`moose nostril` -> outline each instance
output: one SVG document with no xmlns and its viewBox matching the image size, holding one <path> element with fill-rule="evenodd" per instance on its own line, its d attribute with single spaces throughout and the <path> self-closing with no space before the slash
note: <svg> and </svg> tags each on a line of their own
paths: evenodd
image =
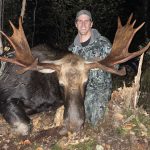
<svg viewBox="0 0 150 150">
<path fill-rule="evenodd" d="M 69 130 L 72 132 L 77 132 L 81 130 L 82 128 L 83 130 L 84 121 L 83 120 L 79 120 L 75 122 L 70 122 Z"/>
<path fill-rule="evenodd" d="M 68 131 L 66 127 L 65 128 L 64 126 L 60 129 L 59 134 L 62 136 L 66 135 Z"/>
</svg>

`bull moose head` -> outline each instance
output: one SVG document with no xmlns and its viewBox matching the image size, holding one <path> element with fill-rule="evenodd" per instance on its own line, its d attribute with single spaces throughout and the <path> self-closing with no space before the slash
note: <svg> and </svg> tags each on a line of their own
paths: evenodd
<svg viewBox="0 0 150 150">
<path fill-rule="evenodd" d="M 81 128 L 84 122 L 84 96 L 85 90 L 84 86 L 88 79 L 88 73 L 90 69 L 99 68 L 105 71 L 119 75 L 126 75 L 125 67 L 119 70 L 113 66 L 127 61 L 145 52 L 149 48 L 150 42 L 143 48 L 138 51 L 129 54 L 128 50 L 129 46 L 135 34 L 144 24 L 143 22 L 138 28 L 133 28 L 136 21 L 131 24 L 132 14 L 127 21 L 126 25 L 122 26 L 120 19 L 118 17 L 118 28 L 114 40 L 111 52 L 105 59 L 97 61 L 86 61 L 82 58 L 80 56 L 70 53 L 58 60 L 53 61 L 47 60 L 41 62 L 36 58 L 33 57 L 22 26 L 22 20 L 20 16 L 19 21 L 19 26 L 18 30 L 10 21 L 10 24 L 13 29 L 13 34 L 9 38 L 5 33 L 1 31 L 1 32 L 7 39 L 14 49 L 15 51 L 15 58 L 0 57 L 1 61 L 9 62 L 21 66 L 23 70 L 19 70 L 18 73 L 23 73 L 29 70 L 38 71 L 44 73 L 50 73 L 56 71 L 58 76 L 59 82 L 63 89 L 65 102 L 64 123 L 67 129 L 72 130 L 77 130 Z"/>
</svg>

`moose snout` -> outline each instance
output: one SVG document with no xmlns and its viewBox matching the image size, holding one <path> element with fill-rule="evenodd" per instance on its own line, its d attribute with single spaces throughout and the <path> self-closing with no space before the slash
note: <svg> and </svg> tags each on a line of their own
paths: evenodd
<svg viewBox="0 0 150 150">
<path fill-rule="evenodd" d="M 67 134 L 67 132 L 78 132 L 82 129 L 83 129 L 85 118 L 84 102 L 83 98 L 81 93 L 76 89 L 77 90 L 70 91 L 74 93 L 68 94 L 66 96 L 66 100 L 65 100 L 66 102 L 64 106 L 65 107 L 64 112 L 64 119 L 63 128 L 61 133 L 64 135 L 65 134 Z"/>
<path fill-rule="evenodd" d="M 68 121 L 68 119 L 64 121 L 64 125 L 59 132 L 60 135 L 65 135 L 69 132 L 73 133 L 76 132 L 78 133 L 79 132 L 83 129 L 84 124 L 84 120 L 81 119 L 77 120 Z"/>
<path fill-rule="evenodd" d="M 83 129 L 84 124 L 84 120 L 80 119 L 76 120 L 74 120 L 69 122 L 68 130 L 71 132 L 77 132 L 81 130 L 82 129 Z"/>
</svg>

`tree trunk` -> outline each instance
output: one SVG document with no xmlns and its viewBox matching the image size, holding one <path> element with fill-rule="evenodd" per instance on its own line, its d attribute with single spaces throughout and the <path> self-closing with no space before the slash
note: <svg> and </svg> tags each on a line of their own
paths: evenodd
<svg viewBox="0 0 150 150">
<path fill-rule="evenodd" d="M 32 48 L 34 44 L 35 31 L 36 25 L 36 13 L 38 1 L 36 0 L 35 0 L 35 4 L 33 16 L 33 27 L 32 40 Z"/>
<path fill-rule="evenodd" d="M 25 13 L 26 1 L 27 0 L 22 0 L 22 5 L 21 12 L 20 16 L 22 17 L 22 21 L 23 21 Z"/>
<path fill-rule="evenodd" d="M 0 32 L 2 30 L 3 24 L 3 0 L 0 0 Z M 3 50 L 2 37 L 0 33 L 0 54 L 4 53 L 3 52 Z"/>
</svg>

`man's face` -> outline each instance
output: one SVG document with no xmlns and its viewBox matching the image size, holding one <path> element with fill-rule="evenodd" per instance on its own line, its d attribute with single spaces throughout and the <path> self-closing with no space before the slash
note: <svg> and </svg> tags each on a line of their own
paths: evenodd
<svg viewBox="0 0 150 150">
<path fill-rule="evenodd" d="M 90 31 L 91 33 L 91 30 L 93 23 L 90 18 L 90 17 L 84 14 L 82 15 L 80 15 L 77 19 L 75 23 L 77 30 L 78 28 L 78 33 L 82 35 L 85 35 L 89 33 Z"/>
</svg>

